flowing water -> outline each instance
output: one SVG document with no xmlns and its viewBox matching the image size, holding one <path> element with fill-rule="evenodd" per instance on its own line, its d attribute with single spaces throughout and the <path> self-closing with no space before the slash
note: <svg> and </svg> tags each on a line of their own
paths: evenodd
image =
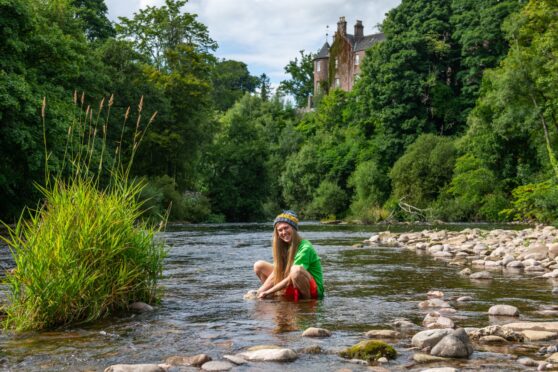
<svg viewBox="0 0 558 372">
<path fill-rule="evenodd" d="M 303 301 L 298 303 L 276 300 L 243 300 L 243 294 L 258 287 L 258 281 L 251 268 L 257 259 L 271 260 L 271 224 L 176 225 L 163 235 L 170 248 L 161 285 L 164 289 L 163 299 L 154 312 L 140 315 L 124 315 L 81 327 L 15 336 L 4 334 L 0 336 L 0 370 L 101 371 L 108 366 L 119 363 L 162 363 L 167 356 L 206 353 L 217 361 L 227 354 L 234 354 L 254 345 L 271 344 L 291 348 L 301 353 L 299 359 L 289 364 L 254 363 L 234 368 L 239 371 L 281 370 L 302 371 L 368 370 L 367 366 L 352 363 L 337 356 L 338 351 L 363 339 L 363 333 L 369 330 L 389 328 L 394 319 L 404 317 L 419 325 L 426 313 L 417 306 L 429 290 L 442 290 L 447 297 L 469 295 L 475 300 L 455 306 L 458 311 L 453 318 L 458 327 L 483 327 L 490 324 L 486 311 L 494 304 L 505 303 L 518 307 L 524 320 L 553 320 L 536 314 L 541 306 L 553 304 L 552 282 L 495 271 L 495 279 L 488 282 L 474 282 L 457 274 L 461 269 L 402 248 L 370 247 L 352 247 L 386 226 L 321 225 L 309 223 L 301 225 L 301 235 L 312 242 L 322 259 L 326 296 L 321 301 Z M 514 348 L 476 350 L 470 360 L 444 363 L 464 370 L 520 370 L 524 369 L 508 353 L 533 355 L 540 345 L 525 344 Z M 400 356 L 386 367 L 391 370 L 420 370 L 427 367 L 411 364 L 410 337 L 393 342 Z M 328 328 L 333 334 L 331 338 L 316 340 L 301 337 L 302 331 L 310 326 Z M 0 263 L 4 268 L 11 265 L 7 250 L 3 246 Z M 321 353 L 304 353 L 305 348 L 320 345 Z M 391 228 L 420 231 L 425 227 Z M 442 226 L 448 229 L 460 229 L 464 226 Z"/>
</svg>

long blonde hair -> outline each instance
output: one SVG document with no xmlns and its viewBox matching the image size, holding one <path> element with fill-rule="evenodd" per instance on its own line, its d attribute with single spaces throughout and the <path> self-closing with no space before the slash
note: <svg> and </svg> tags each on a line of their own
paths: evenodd
<svg viewBox="0 0 558 372">
<path fill-rule="evenodd" d="M 294 261 L 294 259 L 301 241 L 302 240 L 296 229 L 292 228 L 292 235 L 290 244 L 284 242 L 278 235 L 276 225 L 274 229 L 272 248 L 273 254 L 273 267 L 274 285 L 275 285 L 287 277 L 290 271 Z"/>
</svg>

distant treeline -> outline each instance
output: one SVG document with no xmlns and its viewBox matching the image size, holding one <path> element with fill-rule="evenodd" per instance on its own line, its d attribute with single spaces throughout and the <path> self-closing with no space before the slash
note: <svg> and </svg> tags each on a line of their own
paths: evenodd
<svg viewBox="0 0 558 372">
<path fill-rule="evenodd" d="M 291 76 L 272 97 L 267 76 L 252 77 L 243 62 L 217 59 L 213 54 L 217 46 L 206 27 L 193 15 L 180 10 L 187 1 L 167 0 L 163 7 L 149 7 L 115 25 L 107 20 L 104 0 L 72 1 L 0 0 L 0 217 L 9 222 L 26 206 L 34 207 L 40 200 L 33 183 L 42 182 L 45 172 L 41 103 L 46 95 L 46 140 L 49 151 L 49 167 L 59 171 L 69 124 L 80 115 L 97 115 L 101 99 L 114 95 L 109 120 L 108 137 L 114 148 L 135 126 L 138 118 L 125 113 L 143 98 L 143 117 L 158 113 L 135 159 L 134 175 L 149 182 L 142 195 L 148 215 L 162 214 L 172 201 L 171 219 L 191 221 L 253 221 L 272 217 L 283 208 L 293 209 L 306 218 L 348 218 L 374 222 L 384 219 L 440 219 L 450 221 L 494 221 L 527 220 L 554 223 L 558 221 L 558 164 L 555 157 L 558 136 L 558 1 L 554 0 L 405 0 L 388 14 L 380 29 L 387 38 L 367 51 L 360 78 L 352 92 L 333 90 L 313 100 L 319 104 L 313 112 L 303 113 L 284 103 L 280 94 L 290 93 L 302 107 L 312 87 L 312 56 L 304 53 L 284 68 Z"/>
</svg>

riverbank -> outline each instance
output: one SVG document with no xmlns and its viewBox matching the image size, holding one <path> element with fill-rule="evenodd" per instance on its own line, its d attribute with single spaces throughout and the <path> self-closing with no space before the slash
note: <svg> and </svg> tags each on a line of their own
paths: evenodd
<svg viewBox="0 0 558 372">
<path fill-rule="evenodd" d="M 531 277 L 546 279 L 553 279 L 558 278 L 558 229 L 552 226 L 537 226 L 537 227 L 518 230 L 511 230 L 497 229 L 488 231 L 477 228 L 468 228 L 461 231 L 437 230 L 424 230 L 420 232 L 413 232 L 393 233 L 389 231 L 384 231 L 373 235 L 368 239 L 364 241 L 365 244 L 392 247 L 400 247 L 420 253 L 429 254 L 437 259 L 447 261 L 449 266 L 465 267 L 459 274 L 470 276 L 471 279 L 488 280 L 492 278 L 491 271 L 498 270 L 508 270 Z"/>
</svg>

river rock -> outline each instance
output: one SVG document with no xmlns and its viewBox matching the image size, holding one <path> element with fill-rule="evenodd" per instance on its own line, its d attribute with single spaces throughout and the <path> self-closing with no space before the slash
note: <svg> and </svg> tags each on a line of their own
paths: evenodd
<svg viewBox="0 0 558 372">
<path fill-rule="evenodd" d="M 472 301 L 473 299 L 473 297 L 469 296 L 461 296 L 456 299 L 457 302 L 465 302 Z"/>
<path fill-rule="evenodd" d="M 255 345 L 257 346 L 252 346 L 248 348 L 247 347 L 247 351 L 256 351 L 261 350 L 278 349 L 282 349 L 282 347 L 277 345 Z"/>
<path fill-rule="evenodd" d="M 454 328 L 454 322 L 449 318 L 442 316 L 437 312 L 429 312 L 425 317 L 423 321 L 423 325 L 428 329 L 439 328 Z"/>
<path fill-rule="evenodd" d="M 427 296 L 430 298 L 438 298 L 443 299 L 444 297 L 444 293 L 441 291 L 435 290 L 427 292 Z"/>
<path fill-rule="evenodd" d="M 523 334 L 517 332 L 511 329 L 504 326 L 496 325 L 492 325 L 480 329 L 472 330 L 469 334 L 470 338 L 474 340 L 478 340 L 483 337 L 492 336 L 497 336 L 502 338 L 508 341 L 515 342 L 523 342 L 524 338 Z"/>
<path fill-rule="evenodd" d="M 417 363 L 425 363 L 440 362 L 452 360 L 449 358 L 439 357 L 424 353 L 414 353 L 412 359 Z"/>
<path fill-rule="evenodd" d="M 553 270 L 553 271 L 542 275 L 543 278 L 557 278 L 558 276 L 558 269 Z"/>
<path fill-rule="evenodd" d="M 330 331 L 326 329 L 313 327 L 309 327 L 303 332 L 302 337 L 310 337 L 321 338 L 328 337 L 332 336 Z"/>
<path fill-rule="evenodd" d="M 457 372 L 459 371 L 455 368 L 451 367 L 439 367 L 435 368 L 430 368 L 421 370 L 420 372 Z"/>
<path fill-rule="evenodd" d="M 371 330 L 365 333 L 365 337 L 370 338 L 398 338 L 402 335 L 398 332 L 393 330 Z"/>
<path fill-rule="evenodd" d="M 459 275 L 465 276 L 469 276 L 471 274 L 471 270 L 470 268 L 466 268 L 462 270 L 459 273 Z"/>
<path fill-rule="evenodd" d="M 201 367 L 202 370 L 210 372 L 223 371 L 228 371 L 230 370 L 235 366 L 228 361 L 211 361 L 204 363 Z"/>
<path fill-rule="evenodd" d="M 116 364 L 118 365 L 113 365 L 105 369 L 104 372 L 166 372 L 168 368 L 166 369 L 167 365 L 147 364 Z"/>
<path fill-rule="evenodd" d="M 208 355 L 204 354 L 200 354 L 192 356 L 174 356 L 168 357 L 165 361 L 165 363 L 175 366 L 192 366 L 199 367 L 205 363 L 212 360 Z"/>
<path fill-rule="evenodd" d="M 434 308 L 451 307 L 450 304 L 443 300 L 438 298 L 433 298 L 421 302 L 418 304 L 419 308 L 423 309 L 428 308 Z"/>
<path fill-rule="evenodd" d="M 493 278 L 491 273 L 490 273 L 487 271 L 479 271 L 481 272 L 476 272 L 470 275 L 469 277 L 470 279 L 481 280 L 489 280 Z"/>
<path fill-rule="evenodd" d="M 549 258 L 553 259 L 557 257 L 558 255 L 558 243 L 552 243 L 547 245 L 548 250 L 548 254 Z"/>
<path fill-rule="evenodd" d="M 504 328 L 510 329 L 512 330 L 521 332 L 527 330 L 535 330 L 553 332 L 558 333 L 558 322 L 518 322 L 514 323 L 509 323 L 502 326 Z"/>
<path fill-rule="evenodd" d="M 296 360 L 298 356 L 297 353 L 290 349 L 262 349 L 260 350 L 243 352 L 238 355 L 248 361 L 254 361 L 277 362 L 288 362 Z"/>
<path fill-rule="evenodd" d="M 545 360 L 552 363 L 558 363 L 558 352 L 556 353 L 554 353 Z"/>
<path fill-rule="evenodd" d="M 507 305 L 494 305 L 488 310 L 488 314 L 492 316 L 501 316 L 518 317 L 519 315 L 519 311 L 515 306 Z"/>
<path fill-rule="evenodd" d="M 141 302 L 134 302 L 128 306 L 129 310 L 136 313 L 142 313 L 151 312 L 155 309 L 153 307 L 145 303 Z"/>
<path fill-rule="evenodd" d="M 534 367 L 538 366 L 538 363 L 534 360 L 528 357 L 521 357 L 516 361 L 520 364 L 529 367 Z"/>
<path fill-rule="evenodd" d="M 398 318 L 393 321 L 392 324 L 396 329 L 400 330 L 400 332 L 408 334 L 413 332 L 418 331 L 422 328 L 421 327 L 404 318 Z"/>
<path fill-rule="evenodd" d="M 241 365 L 246 364 L 246 360 L 243 358 L 237 355 L 224 355 L 223 358 L 231 362 L 236 365 Z"/>
<path fill-rule="evenodd" d="M 411 342 L 413 346 L 419 349 L 429 349 L 436 345 L 439 341 L 447 335 L 452 333 L 452 329 L 437 329 L 431 330 L 422 331 L 418 333 L 413 336 Z"/>
<path fill-rule="evenodd" d="M 453 331 L 449 334 L 445 336 L 431 349 L 430 354 L 436 356 L 455 358 L 468 358 L 474 351 L 467 334 L 463 328 L 460 328 Z"/>
<path fill-rule="evenodd" d="M 482 344 L 504 344 L 509 342 L 504 338 L 499 336 L 493 335 L 489 335 L 487 336 L 483 336 L 479 338 L 479 343 Z"/>
<path fill-rule="evenodd" d="M 523 268 L 524 266 L 524 265 L 521 261 L 513 260 L 515 261 L 511 261 L 508 263 L 506 265 L 507 268 Z"/>
<path fill-rule="evenodd" d="M 521 332 L 525 337 L 528 340 L 534 342 L 541 341 L 545 341 L 552 340 L 558 338 L 558 333 L 554 332 L 543 331 L 529 330 L 525 330 Z"/>
</svg>

